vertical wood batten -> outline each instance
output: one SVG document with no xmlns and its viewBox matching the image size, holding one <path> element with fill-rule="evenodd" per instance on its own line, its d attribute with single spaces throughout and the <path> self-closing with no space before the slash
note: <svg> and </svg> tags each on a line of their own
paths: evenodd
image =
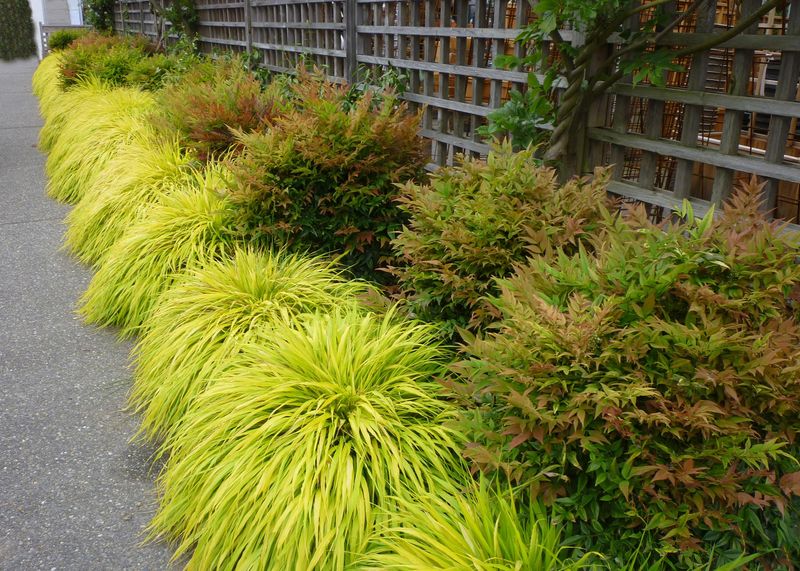
<svg viewBox="0 0 800 571">
<path fill-rule="evenodd" d="M 738 110 L 726 109 L 724 114 L 722 135 L 720 141 L 719 152 L 728 155 L 738 155 L 742 126 L 743 112 Z M 754 50 L 737 49 L 735 53 L 732 72 L 733 84 L 728 94 L 735 95 L 747 95 L 749 88 L 749 83 L 741 79 L 748 77 L 752 66 Z M 715 173 L 711 200 L 713 204 L 719 205 L 731 194 L 734 178 L 734 170 L 717 167 Z M 740 17 L 744 18 L 758 9 L 761 4 L 761 0 L 744 0 Z M 754 33 L 758 28 L 758 21 L 747 29 L 746 33 Z"/>
<path fill-rule="evenodd" d="M 784 51 L 782 55 L 781 65 L 775 95 L 775 100 L 790 101 L 795 100 L 800 92 L 798 85 L 800 73 L 800 51 Z M 797 121 L 789 118 L 773 114 L 770 119 L 765 158 L 767 162 L 777 164 L 782 163 L 791 124 L 796 125 Z M 786 30 L 787 35 L 797 36 L 798 49 L 800 49 L 800 0 L 792 0 L 789 5 L 790 11 L 789 21 Z M 764 208 L 770 211 L 776 211 L 779 187 L 779 180 L 771 178 L 766 181 L 764 189 Z"/>
<path fill-rule="evenodd" d="M 703 108 L 700 106 L 687 104 L 685 107 L 681 131 L 681 143 L 688 147 L 696 147 L 699 133 Z M 690 197 L 694 166 L 694 161 L 678 159 L 676 171 L 674 193 L 675 198 L 681 199 Z M 693 56 L 690 66 L 688 85 L 689 90 L 701 90 L 705 87 L 709 57 L 709 52 L 705 51 Z M 696 31 L 700 33 L 707 33 L 713 30 L 716 14 L 716 0 L 713 0 L 702 5 L 697 13 L 697 20 Z"/>
</svg>

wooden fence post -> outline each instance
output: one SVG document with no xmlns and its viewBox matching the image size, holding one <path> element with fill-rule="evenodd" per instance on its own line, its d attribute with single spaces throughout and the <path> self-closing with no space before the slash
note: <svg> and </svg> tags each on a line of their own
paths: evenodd
<svg viewBox="0 0 800 571">
<path fill-rule="evenodd" d="M 783 51 L 781 57 L 781 65 L 774 99 L 785 101 L 794 101 L 797 96 L 798 75 L 800 71 L 800 51 Z M 790 118 L 778 115 L 772 115 L 770 119 L 765 157 L 766 162 L 777 164 L 782 163 L 790 128 L 792 122 Z M 779 190 L 779 179 L 768 178 L 764 190 L 764 201 L 763 208 L 769 212 L 777 213 L 777 202 Z M 791 0 L 787 33 L 791 35 L 800 35 L 800 0 Z"/>
<path fill-rule="evenodd" d="M 722 135 L 721 133 L 719 152 L 723 154 L 735 156 L 739 154 L 739 147 L 742 127 L 743 111 L 726 109 L 724 113 Z M 754 50 L 737 49 L 734 55 L 731 73 L 734 79 L 733 84 L 729 90 L 729 95 L 746 96 L 750 87 L 749 82 L 744 79 L 749 77 L 754 54 Z M 718 206 L 722 204 L 732 192 L 734 181 L 734 169 L 717 168 L 712 189 L 711 202 Z M 761 0 L 744 0 L 742 7 L 741 18 L 745 18 L 757 10 L 761 4 Z M 758 28 L 758 22 L 754 22 L 745 32 L 749 34 L 755 33 Z"/>
<path fill-rule="evenodd" d="M 345 76 L 350 85 L 357 82 L 358 57 L 357 48 L 357 31 L 356 29 L 358 21 L 357 14 L 358 4 L 357 0 L 345 0 L 344 20 L 345 24 Z"/>
<path fill-rule="evenodd" d="M 252 23 L 251 0 L 244 0 L 244 19 L 246 52 L 249 57 L 252 52 Z M 250 59 L 248 56 L 248 65 L 250 65 Z"/>
</svg>

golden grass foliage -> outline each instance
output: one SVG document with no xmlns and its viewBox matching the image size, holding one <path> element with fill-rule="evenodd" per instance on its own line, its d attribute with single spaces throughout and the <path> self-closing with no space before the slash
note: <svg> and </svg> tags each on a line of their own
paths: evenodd
<svg viewBox="0 0 800 571">
<path fill-rule="evenodd" d="M 63 118 L 58 120 L 58 134 L 49 150 L 46 167 L 50 179 L 47 188 L 48 195 L 61 202 L 74 203 L 81 199 L 120 148 L 129 143 L 136 132 L 149 128 L 146 117 L 155 104 L 152 94 L 131 88 L 118 88 L 110 90 L 98 82 L 90 82 L 72 90 L 61 99 L 66 103 L 74 103 Z"/>
<path fill-rule="evenodd" d="M 129 143 L 118 149 L 67 218 L 66 247 L 82 261 L 91 264 L 97 263 L 121 237 L 126 229 L 145 217 L 151 206 L 175 188 L 190 184 L 193 168 L 199 167 L 199 163 L 175 142 L 159 140 L 154 130 L 145 128 L 133 133 Z"/>
<path fill-rule="evenodd" d="M 516 570 L 535 571 L 566 571 L 586 568 L 584 561 L 567 562 L 571 550 L 562 546 L 561 527 L 550 525 L 544 508 L 533 502 L 527 507 L 516 502 L 512 490 L 498 491 L 482 477 L 480 483 L 475 483 L 463 494 L 428 493 L 420 497 L 402 498 L 398 500 L 399 514 L 376 539 L 374 551 L 360 565 L 361 569 L 380 570 L 426 571 L 451 570 L 498 571 Z"/>
<path fill-rule="evenodd" d="M 194 399 L 216 375 L 216 371 L 238 352 L 241 344 L 266 338 L 275 320 L 291 320 L 304 313 L 333 310 L 339 307 L 357 304 L 355 299 L 369 288 L 365 283 L 345 280 L 330 262 L 295 254 L 260 252 L 238 248 L 230 258 L 214 262 L 186 273 L 162 294 L 145 326 L 136 349 L 136 375 L 130 402 L 133 409 L 142 414 L 142 431 L 150 437 L 164 437 L 171 433 L 186 413 Z"/>
<path fill-rule="evenodd" d="M 53 112 L 53 110 L 63 93 L 59 81 L 60 67 L 62 59 L 58 53 L 53 53 L 43 59 L 34 72 L 32 79 L 32 88 L 34 95 L 38 98 L 40 113 L 46 120 Z"/>
<path fill-rule="evenodd" d="M 428 325 L 397 321 L 393 311 L 384 316 L 349 311 L 310 316 L 295 325 L 280 323 L 269 332 L 269 343 L 244 345 L 235 363 L 195 400 L 174 438 L 168 442 L 169 460 L 159 483 L 164 491 L 161 508 L 151 524 L 151 534 L 178 540 L 177 556 L 190 552 L 189 569 L 263 569 L 280 570 L 345 569 L 366 551 L 376 528 L 397 506 L 396 497 L 433 490 L 452 491 L 463 484 L 466 472 L 458 455 L 459 438 L 444 425 L 455 412 L 440 396 L 436 378 L 443 373 L 443 356 Z"/>
<path fill-rule="evenodd" d="M 212 164 L 203 171 L 197 172 L 189 184 L 176 186 L 157 204 L 150 209 L 147 216 L 129 228 L 103 259 L 87 290 L 81 298 L 80 312 L 88 322 L 103 326 L 115 325 L 121 327 L 121 336 L 125 337 L 135 333 L 147 318 L 159 294 L 171 284 L 176 274 L 188 267 L 221 258 L 229 253 L 235 240 L 230 230 L 230 207 L 225 195 L 219 192 L 226 187 L 227 169 L 219 164 Z"/>
</svg>

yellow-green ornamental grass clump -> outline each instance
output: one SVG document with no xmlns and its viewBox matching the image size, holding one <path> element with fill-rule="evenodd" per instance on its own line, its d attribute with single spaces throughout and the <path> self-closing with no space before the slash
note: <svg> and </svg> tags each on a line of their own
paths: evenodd
<svg viewBox="0 0 800 571">
<path fill-rule="evenodd" d="M 151 206 L 176 187 L 188 184 L 192 176 L 193 169 L 200 165 L 175 142 L 160 140 L 152 129 L 145 128 L 133 134 L 130 143 L 120 148 L 68 216 L 65 237 L 65 246 L 82 261 L 91 264 L 97 263 L 121 237 L 127 229 L 145 216 Z"/>
<path fill-rule="evenodd" d="M 396 522 L 391 522 L 376 539 L 374 550 L 361 565 L 361 569 L 380 570 L 429 571 L 446 570 L 503 571 L 511 570 L 530 571 L 563 571 L 586 568 L 582 562 L 568 562 L 569 548 L 563 547 L 560 527 L 551 525 L 543 507 L 534 502 L 526 507 L 516 501 L 511 490 L 499 491 L 482 478 L 479 484 L 471 485 L 467 493 L 451 495 L 432 492 L 420 497 L 400 499 Z"/>
<path fill-rule="evenodd" d="M 52 114 L 55 103 L 63 94 L 59 80 L 60 70 L 62 59 L 59 54 L 55 53 L 44 58 L 39 64 L 32 77 L 32 88 L 34 95 L 38 98 L 40 113 L 45 120 Z"/>
<path fill-rule="evenodd" d="M 91 99 L 104 97 L 111 88 L 100 81 L 93 81 L 87 82 L 76 88 L 64 92 L 56 80 L 56 86 L 45 86 L 46 74 L 52 71 L 49 66 L 43 67 L 41 63 L 37 71 L 42 70 L 43 76 L 33 76 L 34 89 L 42 89 L 48 91 L 44 99 L 40 100 L 40 111 L 44 120 L 43 126 L 39 133 L 38 147 L 41 152 L 49 152 L 63 133 L 65 122 L 75 115 L 79 115 L 81 106 Z M 49 62 L 53 56 L 48 56 L 43 62 Z"/>
<path fill-rule="evenodd" d="M 330 262 L 305 256 L 237 249 L 232 256 L 187 272 L 162 294 L 143 329 L 136 351 L 136 376 L 130 401 L 133 408 L 142 414 L 142 431 L 151 437 L 165 437 L 180 422 L 194 399 L 214 378 L 216 370 L 238 352 L 241 345 L 247 342 L 270 339 L 269 331 L 276 320 L 293 320 L 300 314 L 332 310 L 344 306 L 355 306 L 357 296 L 366 292 L 366 283 L 344 280 Z"/>
<path fill-rule="evenodd" d="M 67 115 L 51 148 L 46 165 L 47 172 L 50 177 L 47 188 L 48 195 L 59 201 L 75 204 L 91 188 L 100 174 L 121 147 L 129 143 L 137 131 L 149 128 L 147 117 L 155 102 L 152 94 L 131 88 L 119 88 L 107 90 L 97 84 L 87 84 L 70 91 L 69 98 L 84 97 Z"/>
<path fill-rule="evenodd" d="M 133 335 L 147 318 L 157 298 L 173 281 L 177 273 L 189 267 L 202 264 L 229 255 L 235 241 L 230 222 L 230 204 L 221 190 L 226 186 L 227 169 L 219 164 L 213 164 L 195 175 L 190 183 L 173 189 L 157 204 L 150 209 L 147 216 L 129 228 L 103 259 L 87 290 L 82 297 L 80 312 L 88 322 L 102 326 L 119 325 L 123 337 Z"/>
<path fill-rule="evenodd" d="M 177 557 L 190 553 L 189 569 L 344 570 L 366 552 L 376 527 L 397 508 L 396 498 L 428 491 L 452 492 L 463 484 L 466 475 L 458 453 L 458 437 L 445 426 L 455 413 L 447 401 L 440 399 L 437 378 L 444 372 L 443 357 L 428 326 L 396 321 L 393 311 L 384 316 L 346 311 L 310 316 L 294 325 L 282 323 L 271 328 L 269 343 L 244 345 L 235 363 L 198 396 L 166 449 L 170 456 L 160 481 L 163 493 L 161 508 L 151 525 L 151 534 L 178 541 Z"/>
</svg>

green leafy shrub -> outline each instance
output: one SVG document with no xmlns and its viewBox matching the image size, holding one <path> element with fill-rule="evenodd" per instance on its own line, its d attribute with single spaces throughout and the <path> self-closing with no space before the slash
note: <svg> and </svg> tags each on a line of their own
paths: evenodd
<svg viewBox="0 0 800 571">
<path fill-rule="evenodd" d="M 71 46 L 74 41 L 82 37 L 87 33 L 85 30 L 67 29 L 63 29 L 52 32 L 48 37 L 48 46 L 50 50 L 62 50 Z"/>
<path fill-rule="evenodd" d="M 457 327 L 480 327 L 490 322 L 497 313 L 485 297 L 499 292 L 494 279 L 510 276 L 516 266 L 531 256 L 551 257 L 559 247 L 574 252 L 598 226 L 606 199 L 605 190 L 607 175 L 600 172 L 592 179 L 573 180 L 562 187 L 558 185 L 556 172 L 539 164 L 531 150 L 513 153 L 508 143 L 492 150 L 485 162 L 477 159 L 465 158 L 461 166 L 445 168 L 431 175 L 431 183 L 424 185 L 409 183 L 403 187 L 400 204 L 411 220 L 393 241 L 395 251 L 404 263 L 393 269 L 405 298 L 414 314 L 427 321 L 440 321 L 446 332 L 452 334 Z"/>
<path fill-rule="evenodd" d="M 36 55 L 36 46 L 34 38 L 34 25 L 30 5 L 27 0 L 0 0 L 0 56 L 0 60 L 12 60 L 20 58 L 28 58 Z"/>
<path fill-rule="evenodd" d="M 264 253 L 239 249 L 230 258 L 214 262 L 186 273 L 161 295 L 150 318 L 144 326 L 136 351 L 136 375 L 130 401 L 133 409 L 142 414 L 142 431 L 152 438 L 163 437 L 173 433 L 194 399 L 215 377 L 215 372 L 247 342 L 269 337 L 270 326 L 277 320 L 295 319 L 300 314 L 331 310 L 356 303 L 356 296 L 365 292 L 365 283 L 343 280 L 330 264 L 317 259 L 280 253 Z"/>
<path fill-rule="evenodd" d="M 465 454 L 483 470 L 498 470 L 529 485 L 532 496 L 552 504 L 554 518 L 579 545 L 625 559 L 645 537 L 655 538 L 643 547 L 668 556 L 681 568 L 698 568 L 702 549 L 712 547 L 722 563 L 745 551 L 762 553 L 762 565 L 800 561 L 800 476 L 796 435 L 800 426 L 800 331 L 796 319 L 800 274 L 796 237 L 765 221 L 758 209 L 757 187 L 736 195 L 718 219 L 693 220 L 660 229 L 649 224 L 643 210 L 635 210 L 627 221 L 609 219 L 610 231 L 594 237 L 595 258 L 581 249 L 577 255 L 534 259 L 504 283 L 502 297 L 496 302 L 504 317 L 497 332 L 471 342 L 467 348 L 473 358 L 459 365 L 468 383 L 455 386 L 480 406 L 465 416 L 464 427 L 473 442 Z"/>
<path fill-rule="evenodd" d="M 235 363 L 197 398 L 167 448 L 169 458 L 159 483 L 164 490 L 160 509 L 151 525 L 152 533 L 178 540 L 178 553 L 190 555 L 189 566 L 200 569 L 344 570 L 365 552 L 377 526 L 396 510 L 397 498 L 433 490 L 452 494 L 464 481 L 466 472 L 459 459 L 457 435 L 442 424 L 453 418 L 454 409 L 442 398 L 436 378 L 443 373 L 443 356 L 428 326 L 396 321 L 392 312 L 383 317 L 349 310 L 330 315 L 318 314 L 292 324 L 280 323 L 270 330 L 268 343 L 243 345 Z"/>
<path fill-rule="evenodd" d="M 401 498 L 398 503 L 397 519 L 403 522 L 395 525 L 390 519 L 387 529 L 377 537 L 374 550 L 362 565 L 364 569 L 423 571 L 466 569 L 481 571 L 498 571 L 514 569 L 530 571 L 566 571 L 585 568 L 582 561 L 568 562 L 570 549 L 564 546 L 559 527 L 550 524 L 543 506 L 533 502 L 527 506 L 519 505 L 511 491 L 499 492 L 491 487 L 485 478 L 481 478 L 480 484 L 472 485 L 465 494 L 449 495 L 430 493 L 418 498 Z"/>
<path fill-rule="evenodd" d="M 67 89 L 92 77 L 100 80 L 112 86 L 128 86 L 127 76 L 140 60 L 145 59 L 155 51 L 155 46 L 142 36 L 111 36 L 89 33 L 73 41 L 69 49 L 61 52 L 61 80 L 63 89 Z"/>
<path fill-rule="evenodd" d="M 168 133 L 177 133 L 184 145 L 194 150 L 201 158 L 206 159 L 236 149 L 239 145 L 236 134 L 263 129 L 282 113 L 288 104 L 269 91 L 263 93 L 259 81 L 243 65 L 237 58 L 214 63 L 204 62 L 193 67 L 179 80 L 165 87 L 159 98 L 160 110 L 154 121 Z"/>
<path fill-rule="evenodd" d="M 72 92 L 65 107 L 67 111 L 58 121 L 51 120 L 48 131 L 55 136 L 45 166 L 50 178 L 47 185 L 48 196 L 63 202 L 76 203 L 84 196 L 119 150 L 130 142 L 135 133 L 148 129 L 147 117 L 154 107 L 153 96 L 137 89 L 125 88 L 110 89 L 96 82 L 88 82 Z"/>
<path fill-rule="evenodd" d="M 161 53 L 156 53 L 146 57 L 133 60 L 129 66 L 125 78 L 125 84 L 139 87 L 139 88 L 151 91 L 157 91 L 163 87 L 168 80 L 176 76 L 180 70 L 182 65 L 179 57 Z"/>
<path fill-rule="evenodd" d="M 375 270 L 392 258 L 390 238 L 401 226 L 403 216 L 394 201 L 399 194 L 395 184 L 420 175 L 424 163 L 417 131 L 419 118 L 408 115 L 404 106 L 396 106 L 389 97 L 376 107 L 370 93 L 345 108 L 348 89 L 305 74 L 293 86 L 295 107 L 277 118 L 270 129 L 242 137 L 243 153 L 233 166 L 235 181 L 232 198 L 237 206 L 239 227 L 253 239 L 285 244 L 294 249 L 340 254 L 343 263 L 352 268 L 356 275 L 376 279 L 383 275 Z"/>
<path fill-rule="evenodd" d="M 173 283 L 179 273 L 196 265 L 201 265 L 228 255 L 236 243 L 236 237 L 230 230 L 230 206 L 223 193 L 228 173 L 222 165 L 212 164 L 194 176 L 196 180 L 168 191 L 161 201 L 149 209 L 146 217 L 130 227 L 101 260 L 99 268 L 81 299 L 80 312 L 87 322 L 103 326 L 120 326 L 120 336 L 126 337 L 136 333 L 148 317 L 158 296 Z"/>
<path fill-rule="evenodd" d="M 144 128 L 130 134 L 129 142 L 117 150 L 97 175 L 81 199 L 66 218 L 65 246 L 84 263 L 96 264 L 122 236 L 127 229 L 146 217 L 150 207 L 175 188 L 190 183 L 194 169 L 200 166 L 197 160 L 187 153 L 175 142 L 160 140 L 148 123 Z"/>
</svg>

